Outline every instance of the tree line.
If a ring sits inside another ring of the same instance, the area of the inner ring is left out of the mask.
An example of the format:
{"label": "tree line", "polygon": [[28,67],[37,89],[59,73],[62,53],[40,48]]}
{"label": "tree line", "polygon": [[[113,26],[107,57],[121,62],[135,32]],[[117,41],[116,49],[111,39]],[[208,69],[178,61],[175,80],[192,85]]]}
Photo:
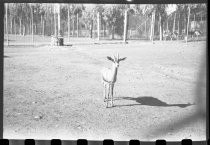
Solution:
{"label": "tree line", "polygon": [[[123,36],[124,40],[126,40],[128,25],[127,27],[129,15],[141,15],[150,19],[151,19],[150,32],[150,39],[152,40],[156,29],[154,29],[156,23],[158,23],[159,37],[162,41],[163,33],[163,29],[167,22],[169,15],[166,10],[171,6],[168,4],[143,4],[145,5],[137,4],[64,4],[42,3],[10,3],[5,5],[5,29],[5,33],[20,35],[59,35],[68,35],[69,39],[71,35],[79,37],[79,30],[87,30],[89,37],[93,38],[93,30],[97,30],[98,39],[101,33],[105,36],[108,29],[111,33],[111,39],[114,39],[116,33],[117,35]],[[186,35],[188,32],[190,14],[198,15],[202,12],[207,12],[206,4],[176,4],[176,12],[181,13],[184,15],[186,29]],[[137,23],[134,20],[133,23]]]}

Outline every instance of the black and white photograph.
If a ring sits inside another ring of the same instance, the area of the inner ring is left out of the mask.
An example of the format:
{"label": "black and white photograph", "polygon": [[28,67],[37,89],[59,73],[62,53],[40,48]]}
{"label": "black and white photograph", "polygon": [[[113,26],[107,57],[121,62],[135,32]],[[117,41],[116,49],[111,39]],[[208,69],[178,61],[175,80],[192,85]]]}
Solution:
{"label": "black and white photograph", "polygon": [[206,98],[207,20],[207,3],[165,4],[113,4],[91,3],[4,3],[4,20],[2,20],[4,26],[3,71],[3,139],[48,139],[75,140],[79,139],[98,140],[111,139],[115,141],[128,141],[134,139],[142,141],[155,141],[159,139],[170,141],[180,141],[184,139],[190,139],[194,141],[206,141]]}

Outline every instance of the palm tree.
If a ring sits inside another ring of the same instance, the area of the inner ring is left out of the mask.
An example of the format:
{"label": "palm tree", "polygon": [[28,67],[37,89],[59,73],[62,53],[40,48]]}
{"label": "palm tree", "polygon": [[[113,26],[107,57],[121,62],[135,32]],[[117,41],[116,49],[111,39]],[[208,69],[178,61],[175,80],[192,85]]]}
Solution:
{"label": "palm tree", "polygon": [[31,31],[32,39],[32,43],[34,40],[34,9],[35,5],[31,3],[30,5],[31,13]]}
{"label": "palm tree", "polygon": [[126,5],[122,5],[121,8],[123,12],[124,10],[124,26],[123,41],[126,42],[127,41],[127,37],[128,25],[128,20],[129,14],[133,14],[136,13],[136,14],[140,12],[141,12],[140,5],[132,5],[128,4]]}
{"label": "palm tree", "polygon": [[159,20],[159,31],[160,29],[159,33],[161,42],[163,39],[163,25],[167,17],[166,8],[169,6],[166,4],[152,4],[154,5],[148,4],[150,5],[145,5],[143,12],[145,14],[149,16],[153,15],[152,16],[151,32],[151,35],[150,37],[153,41],[154,29],[155,21],[155,17],[157,16]]}
{"label": "palm tree", "polygon": [[123,23],[124,15],[125,6],[121,4],[122,5],[113,4],[111,5],[106,5],[104,6],[104,10],[102,14],[104,19],[107,23],[107,24],[111,29],[112,35],[111,35],[112,37],[110,38],[114,39],[114,36],[115,32],[121,35],[122,31],[121,30],[123,26],[124,25],[119,25]]}
{"label": "palm tree", "polygon": [[92,38],[93,34],[92,36],[93,32],[93,20],[95,15],[94,12],[95,6],[94,6],[91,8],[86,8],[89,6],[87,5],[86,4],[85,11],[83,11],[82,18],[82,20],[85,25],[86,29],[89,29],[90,30],[89,34],[90,33],[89,37]]}
{"label": "palm tree", "polygon": [[93,36],[93,27],[94,19],[97,19],[97,27],[98,41],[100,38],[100,32],[101,26],[103,23],[104,29],[105,31],[105,20],[103,16],[104,9],[104,5],[102,4],[90,4],[93,6],[89,7],[88,5],[84,5],[86,6],[85,8],[85,12],[84,10],[82,14],[83,23],[87,24],[86,25],[86,28],[89,28],[90,32],[90,38],[94,37]]}
{"label": "palm tree", "polygon": [[82,5],[84,4],[75,4],[73,11],[74,16],[76,16],[77,24],[77,37],[79,37],[79,17],[83,16],[82,15],[82,11],[86,8]]}
{"label": "palm tree", "polygon": [[104,8],[102,4],[97,4],[94,8],[94,12],[97,13],[97,30],[98,34],[97,32],[98,36],[98,40],[100,40],[100,32],[101,28],[99,27],[101,27],[101,23],[102,17],[101,16],[104,11]]}

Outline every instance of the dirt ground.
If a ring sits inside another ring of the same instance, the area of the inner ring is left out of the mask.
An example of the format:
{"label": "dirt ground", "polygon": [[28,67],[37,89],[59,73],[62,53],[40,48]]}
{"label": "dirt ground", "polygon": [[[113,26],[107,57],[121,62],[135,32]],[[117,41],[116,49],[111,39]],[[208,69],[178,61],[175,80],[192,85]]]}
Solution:
{"label": "dirt ground", "polygon": [[[158,139],[173,140],[179,141],[185,138],[196,140],[206,140],[206,115],[201,115],[205,110],[205,91],[206,87],[205,78],[205,68],[200,64],[204,64],[206,51],[206,42],[202,41],[186,43],[179,41],[156,42],[154,43],[143,41],[129,41],[128,44],[108,44],[77,45],[58,47],[53,47],[46,44],[41,46],[34,46],[13,45],[8,47],[4,46],[4,117],[3,115],[4,130],[3,134],[5,138],[23,139],[27,138],[40,139],[49,139],[56,138],[72,140],[76,139],[101,140],[105,139],[124,140],[137,139],[143,141],[153,141]],[[118,52],[123,57],[128,57],[125,61],[121,62],[118,73],[118,79],[115,86],[114,95],[114,108],[107,108],[104,102],[102,85],[100,79],[100,70],[104,67],[111,67],[111,62],[106,59],[106,56],[110,56]]]}

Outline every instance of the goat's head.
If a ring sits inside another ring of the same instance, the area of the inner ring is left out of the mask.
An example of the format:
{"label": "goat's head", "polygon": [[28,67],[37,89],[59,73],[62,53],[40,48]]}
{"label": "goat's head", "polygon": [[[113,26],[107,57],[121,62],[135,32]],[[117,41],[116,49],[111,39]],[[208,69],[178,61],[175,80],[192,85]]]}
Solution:
{"label": "goat's head", "polygon": [[121,58],[119,58],[119,54],[118,52],[117,57],[113,55],[113,58],[109,56],[107,56],[107,59],[113,62],[116,68],[120,67],[119,66],[119,62],[125,60],[126,58],[127,57]]}

